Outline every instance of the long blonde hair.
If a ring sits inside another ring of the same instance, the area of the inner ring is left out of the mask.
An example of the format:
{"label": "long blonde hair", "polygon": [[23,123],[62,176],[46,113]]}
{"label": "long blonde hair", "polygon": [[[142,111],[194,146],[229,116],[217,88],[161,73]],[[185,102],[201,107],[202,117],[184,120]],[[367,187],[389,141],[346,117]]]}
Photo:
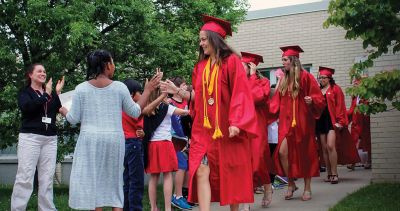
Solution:
{"label": "long blonde hair", "polygon": [[[292,56],[288,56],[289,60],[290,60],[291,66],[289,71],[285,71],[285,75],[281,80],[279,87],[279,91],[282,96],[285,95],[286,91],[291,90],[292,92],[292,97],[295,98],[298,96],[300,89],[300,72],[303,68],[298,57]],[[289,86],[292,81],[292,87],[289,87]]]}

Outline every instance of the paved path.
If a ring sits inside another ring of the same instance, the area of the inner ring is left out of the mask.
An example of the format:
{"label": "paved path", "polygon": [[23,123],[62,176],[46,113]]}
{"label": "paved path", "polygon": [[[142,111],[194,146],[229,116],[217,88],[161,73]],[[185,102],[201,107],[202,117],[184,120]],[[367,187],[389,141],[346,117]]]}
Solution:
{"label": "paved path", "polygon": [[[302,179],[298,180],[296,184],[300,189],[294,193],[294,198],[291,200],[284,200],[284,196],[286,189],[275,190],[273,196],[273,200],[269,208],[263,209],[260,205],[262,197],[262,194],[255,195],[255,203],[251,208],[252,211],[265,211],[269,210],[280,211],[293,210],[300,211],[304,210],[311,211],[322,211],[327,210],[349,194],[370,183],[371,175],[371,170],[366,170],[362,168],[358,168],[354,171],[348,171],[348,169],[344,167],[338,167],[340,183],[332,186],[332,184],[323,182],[323,177],[324,179],[327,173],[322,173],[321,177],[312,179],[312,200],[305,202],[301,201],[301,196],[303,191],[304,183]],[[229,211],[229,206],[220,207],[218,203],[212,203],[211,211]],[[197,211],[200,209],[197,208],[192,211]]]}

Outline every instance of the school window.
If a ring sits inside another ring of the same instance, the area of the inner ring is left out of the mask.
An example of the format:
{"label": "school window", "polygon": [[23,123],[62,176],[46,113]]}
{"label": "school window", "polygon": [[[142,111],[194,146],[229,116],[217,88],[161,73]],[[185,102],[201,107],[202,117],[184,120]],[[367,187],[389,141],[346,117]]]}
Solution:
{"label": "school window", "polygon": [[[277,83],[277,79],[275,75],[275,71],[280,68],[283,68],[283,66],[278,66],[280,67],[274,67],[260,68],[259,70],[261,74],[265,77],[266,77],[270,80],[270,84],[272,85]],[[312,68],[312,64],[305,64],[303,66],[306,71],[310,72],[311,68]]]}

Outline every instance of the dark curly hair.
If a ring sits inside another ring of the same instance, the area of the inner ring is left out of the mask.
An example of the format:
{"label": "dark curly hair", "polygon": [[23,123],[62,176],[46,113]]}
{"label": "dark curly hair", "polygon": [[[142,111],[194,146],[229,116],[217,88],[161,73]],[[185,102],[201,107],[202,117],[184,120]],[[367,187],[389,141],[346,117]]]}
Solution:
{"label": "dark curly hair", "polygon": [[112,58],[111,53],[105,50],[95,50],[87,55],[87,71],[86,80],[89,80],[94,79],[98,76],[103,73],[107,64],[107,63],[112,62]]}

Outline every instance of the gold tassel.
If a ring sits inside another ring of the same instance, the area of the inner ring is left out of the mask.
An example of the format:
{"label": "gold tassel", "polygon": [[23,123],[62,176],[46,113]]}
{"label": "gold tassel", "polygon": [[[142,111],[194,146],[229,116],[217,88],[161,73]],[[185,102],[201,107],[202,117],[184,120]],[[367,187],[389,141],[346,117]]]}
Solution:
{"label": "gold tassel", "polygon": [[219,127],[216,127],[216,128],[212,137],[214,140],[218,138],[222,138],[223,136],[222,132]]}
{"label": "gold tassel", "polygon": [[204,121],[203,126],[206,128],[211,129],[212,128],[209,120],[207,116],[204,116]]}
{"label": "gold tassel", "polygon": [[291,125],[291,127],[295,127],[297,123],[296,122],[296,111],[295,113],[296,109],[295,110],[296,103],[295,105],[296,99],[293,99],[293,119]]}
{"label": "gold tassel", "polygon": [[295,127],[296,125],[296,120],[294,118],[292,121],[291,127]]}

